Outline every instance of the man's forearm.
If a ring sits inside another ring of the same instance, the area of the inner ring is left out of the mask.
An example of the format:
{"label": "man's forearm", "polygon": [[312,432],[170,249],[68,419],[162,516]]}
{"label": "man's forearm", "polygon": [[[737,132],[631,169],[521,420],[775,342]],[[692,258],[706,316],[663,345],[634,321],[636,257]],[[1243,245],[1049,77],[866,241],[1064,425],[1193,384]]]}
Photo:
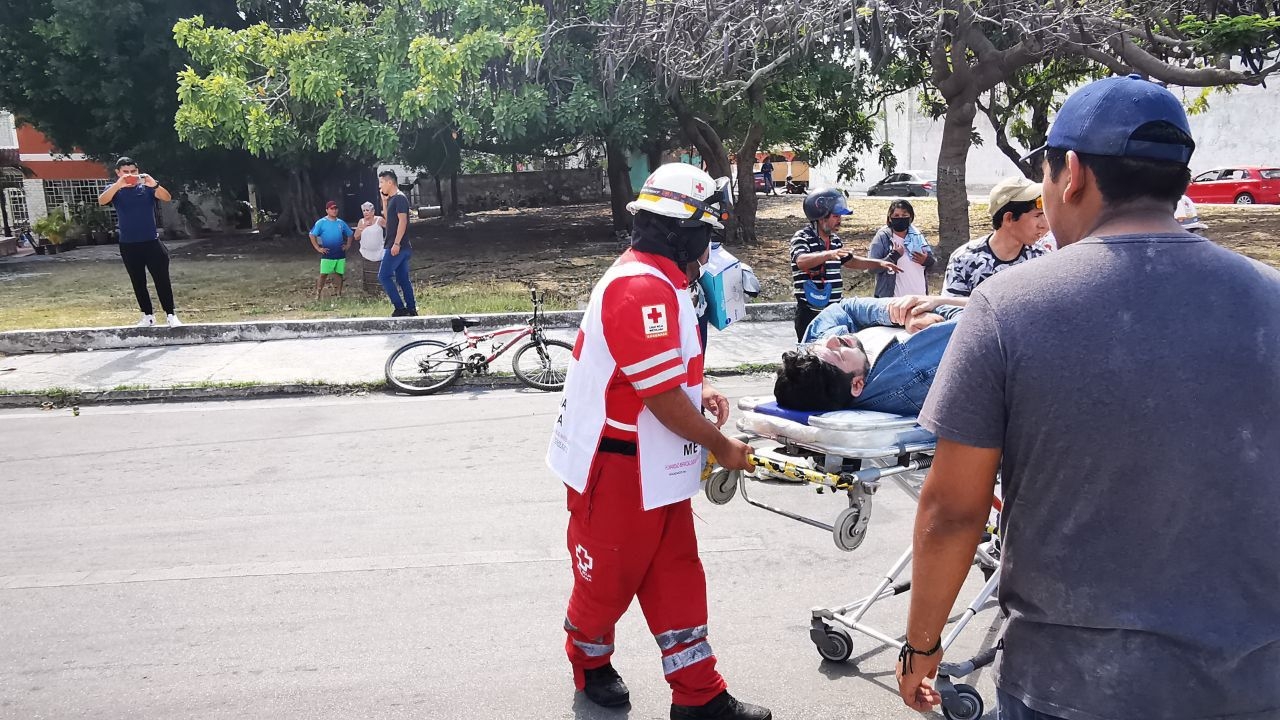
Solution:
{"label": "man's forearm", "polygon": [[796,265],[799,270],[806,272],[814,269],[822,265],[826,262],[825,253],[819,252],[817,253],[807,253],[801,255],[796,258]]}
{"label": "man's forearm", "polygon": [[394,241],[395,244],[401,244],[407,230],[408,220],[407,214],[401,213],[399,216],[399,221],[397,229],[397,235]]}
{"label": "man's forearm", "polygon": [[101,193],[98,199],[99,206],[105,206],[110,205],[119,188],[117,185],[113,184]]}
{"label": "man's forearm", "polygon": [[948,513],[941,508],[925,502],[923,495],[916,514],[913,550],[912,590],[906,637],[914,648],[927,651],[938,642],[959,592],[967,576],[983,529],[981,519],[948,517]]}
{"label": "man's forearm", "polygon": [[726,439],[719,429],[702,415],[701,410],[690,401],[682,385],[670,390],[642,399],[645,405],[664,426],[684,439],[697,443],[717,455]]}

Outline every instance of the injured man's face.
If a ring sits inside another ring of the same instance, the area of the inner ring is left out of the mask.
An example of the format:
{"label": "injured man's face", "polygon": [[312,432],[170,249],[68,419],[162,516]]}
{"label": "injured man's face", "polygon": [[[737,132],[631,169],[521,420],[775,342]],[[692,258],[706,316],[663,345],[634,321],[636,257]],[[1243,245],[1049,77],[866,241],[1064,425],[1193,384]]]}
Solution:
{"label": "injured man's face", "polygon": [[843,372],[854,375],[856,386],[851,395],[856,396],[860,393],[871,364],[868,356],[859,338],[851,333],[822,339],[810,344],[807,348],[822,361],[834,366]]}
{"label": "injured man's face", "polygon": [[859,339],[850,333],[822,339],[809,344],[800,349],[783,353],[783,367],[778,371],[774,390],[775,400],[783,407],[818,412],[845,409],[862,393],[870,367],[870,361]]}

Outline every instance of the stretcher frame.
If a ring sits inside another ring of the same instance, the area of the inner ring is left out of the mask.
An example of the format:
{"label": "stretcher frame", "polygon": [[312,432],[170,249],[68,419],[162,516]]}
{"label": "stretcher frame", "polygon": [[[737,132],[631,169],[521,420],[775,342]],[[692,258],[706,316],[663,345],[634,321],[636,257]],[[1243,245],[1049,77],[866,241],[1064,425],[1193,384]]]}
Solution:
{"label": "stretcher frame", "polygon": [[[921,493],[907,478],[931,467],[934,443],[919,443],[860,450],[845,448],[835,452],[819,444],[797,443],[784,437],[744,434],[736,438],[747,443],[765,439],[778,443],[786,454],[795,458],[821,456],[821,470],[780,459],[775,451],[758,450],[749,456],[756,469],[746,473],[709,466],[704,474],[706,497],[715,504],[727,504],[738,492],[749,505],[832,533],[836,546],[845,551],[854,551],[866,537],[874,498],[886,479],[891,480],[918,503]],[[812,607],[810,637],[824,659],[834,662],[847,662],[853,651],[851,630],[885,645],[900,650],[904,642],[863,620],[875,603],[910,591],[910,578],[899,580],[911,562],[913,549],[909,546],[896,560],[871,593],[842,607]],[[818,493],[844,491],[850,503],[831,524],[751,498],[747,481],[765,484],[816,486]],[[963,677],[993,663],[998,645],[960,663],[941,663],[935,685],[942,698],[942,713],[949,720],[975,720],[983,714],[984,702],[974,687],[952,682],[952,677]],[[946,651],[993,596],[999,584],[999,539],[994,523],[986,528],[985,543],[976,549],[973,564],[982,570],[986,583],[941,640],[942,651]],[[999,513],[1000,499],[993,496],[993,508]]]}

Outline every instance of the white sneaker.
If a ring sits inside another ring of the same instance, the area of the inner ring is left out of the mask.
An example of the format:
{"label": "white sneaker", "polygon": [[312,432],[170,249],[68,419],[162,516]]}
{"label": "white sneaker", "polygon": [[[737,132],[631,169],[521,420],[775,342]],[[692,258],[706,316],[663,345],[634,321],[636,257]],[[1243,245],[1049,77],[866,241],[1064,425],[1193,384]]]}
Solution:
{"label": "white sneaker", "polygon": [[150,327],[156,325],[155,317],[151,314],[144,314],[135,326],[142,327]]}
{"label": "white sneaker", "polygon": [[166,317],[166,323],[168,327],[176,327],[184,325],[178,318],[175,314],[170,313]]}

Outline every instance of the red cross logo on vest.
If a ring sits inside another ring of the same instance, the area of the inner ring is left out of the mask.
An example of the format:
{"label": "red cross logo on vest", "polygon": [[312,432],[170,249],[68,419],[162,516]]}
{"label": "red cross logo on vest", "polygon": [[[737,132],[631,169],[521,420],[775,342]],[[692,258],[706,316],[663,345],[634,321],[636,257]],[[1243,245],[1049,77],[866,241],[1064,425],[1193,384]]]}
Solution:
{"label": "red cross logo on vest", "polygon": [[665,305],[650,305],[641,308],[645,334],[647,338],[666,337],[669,331],[667,319],[667,310]]}

